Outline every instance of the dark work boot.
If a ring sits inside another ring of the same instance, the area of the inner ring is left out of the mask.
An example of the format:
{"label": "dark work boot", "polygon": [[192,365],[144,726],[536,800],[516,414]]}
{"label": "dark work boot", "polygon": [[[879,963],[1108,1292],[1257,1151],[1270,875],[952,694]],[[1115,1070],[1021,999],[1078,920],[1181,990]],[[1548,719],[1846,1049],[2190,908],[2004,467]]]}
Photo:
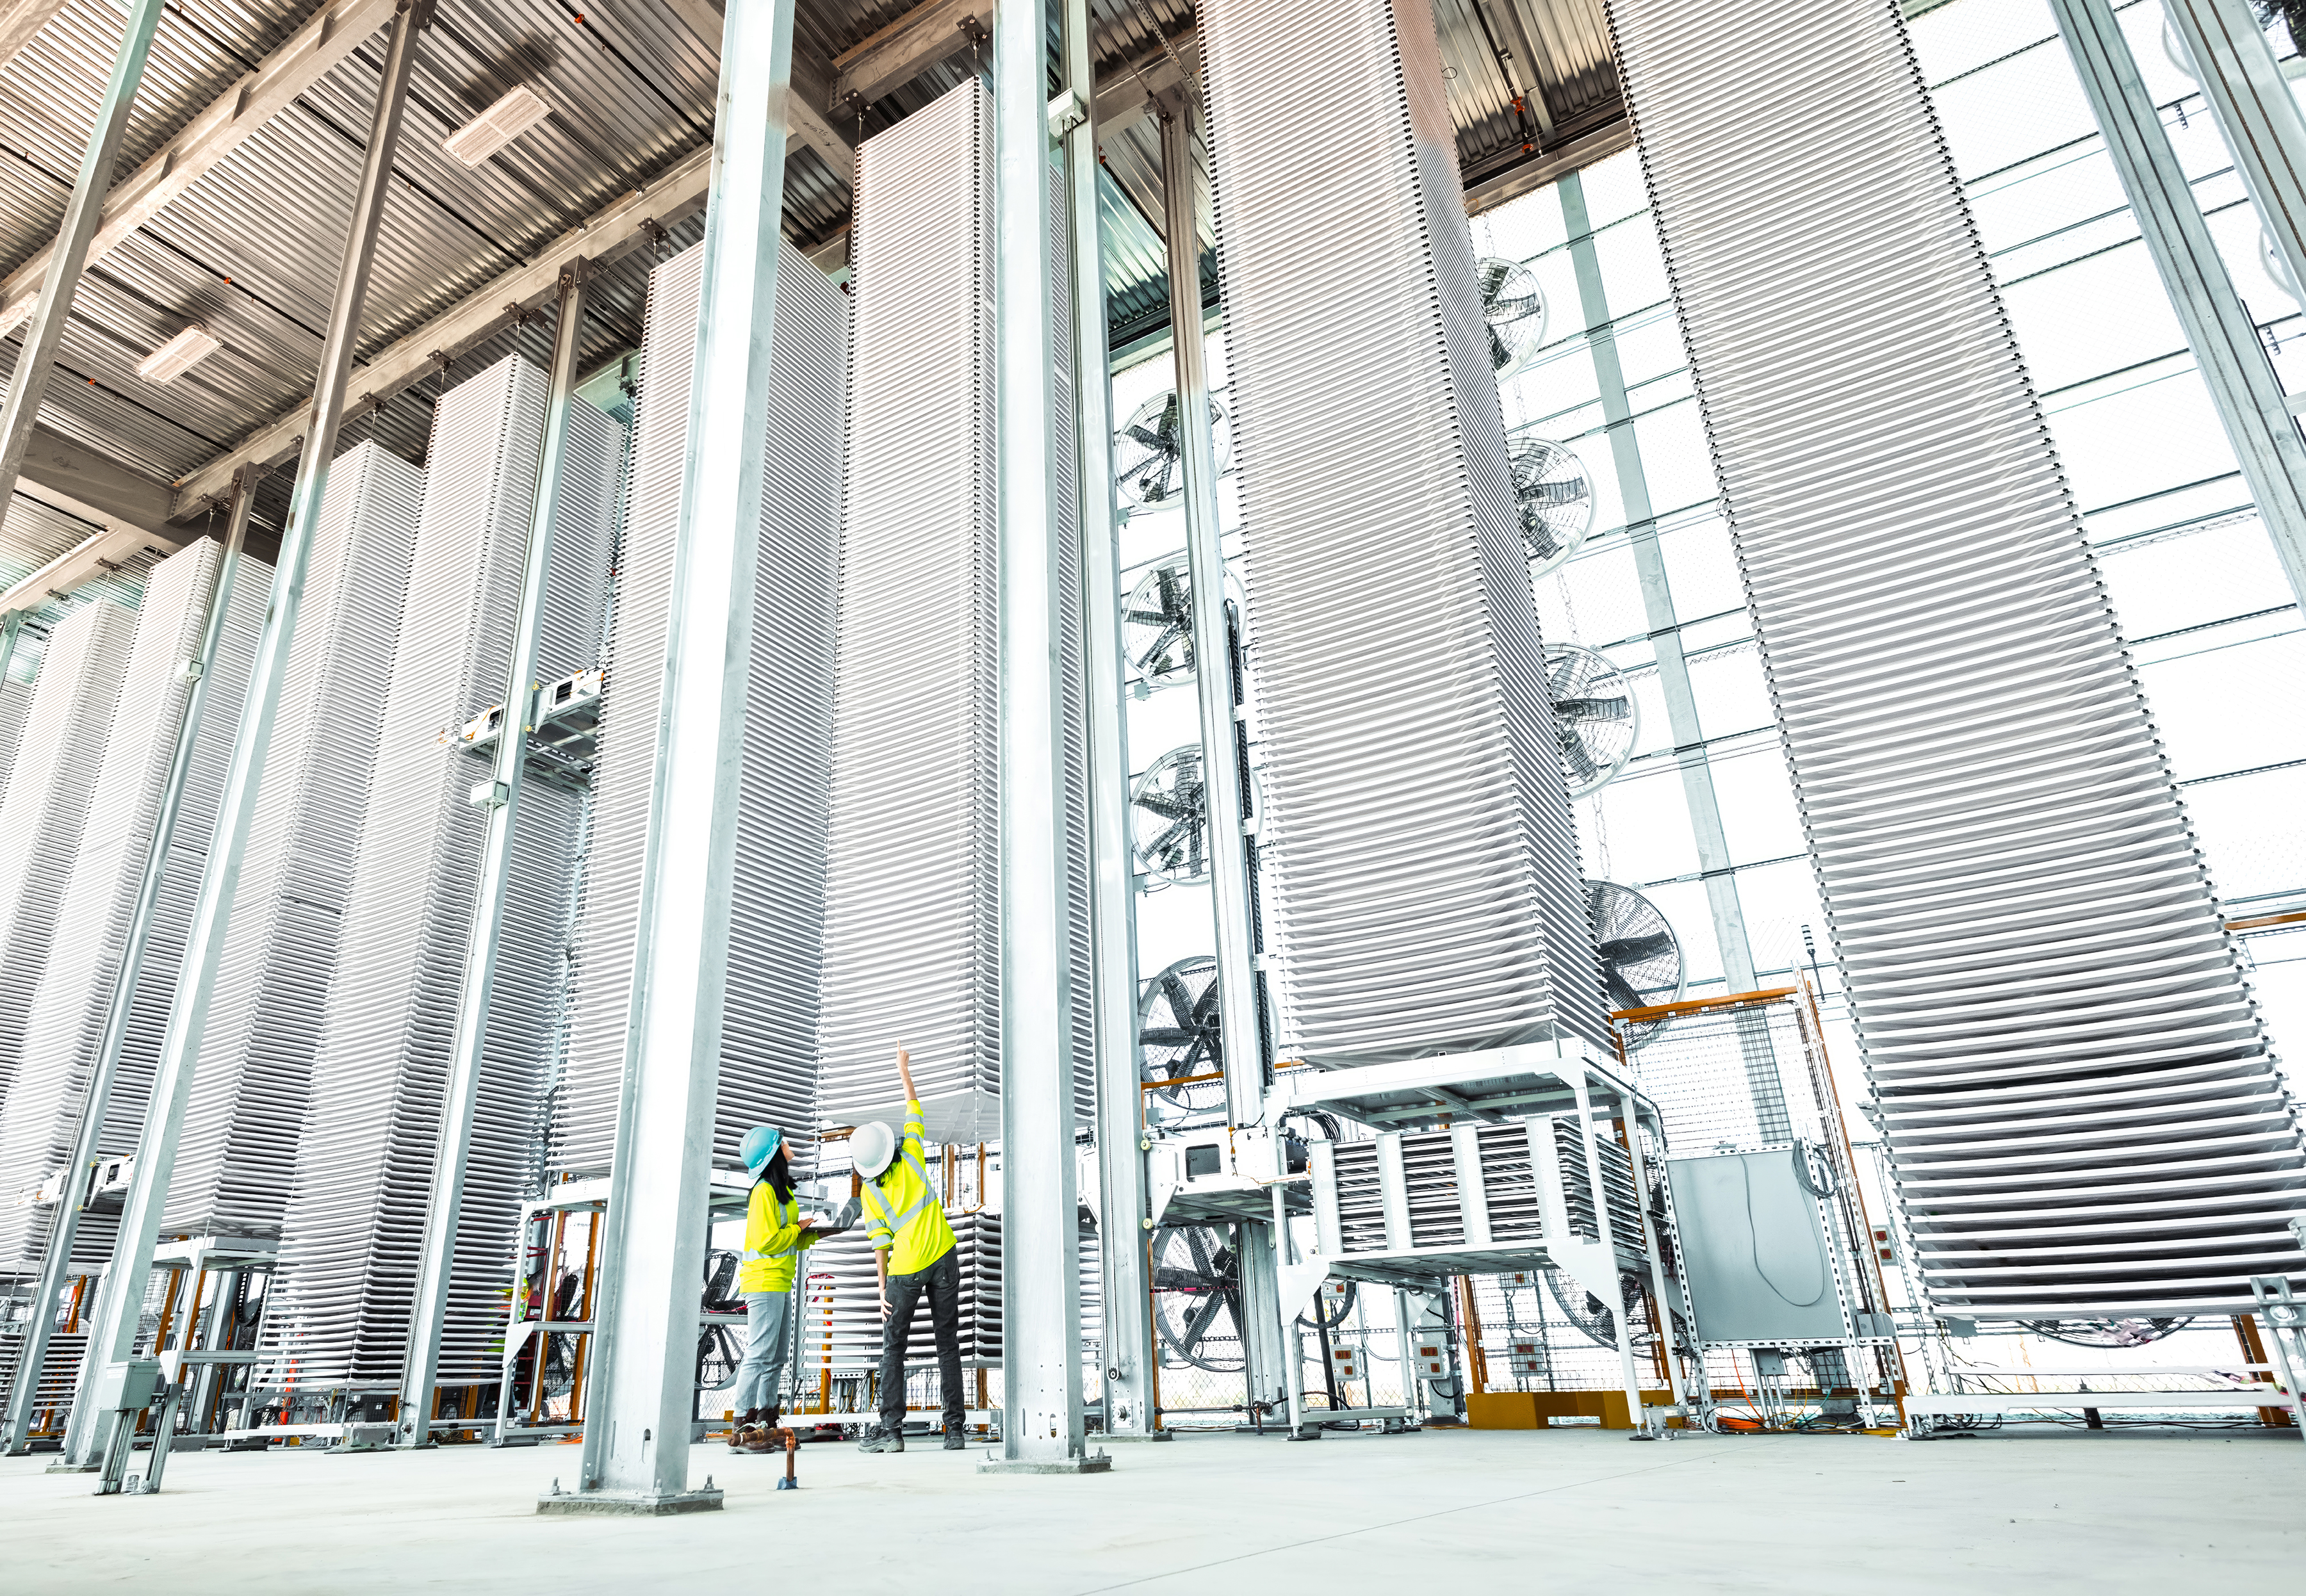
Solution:
{"label": "dark work boot", "polygon": [[859,1444],[859,1451],[867,1453],[893,1453],[901,1454],[905,1450],[903,1436],[901,1432],[887,1430],[877,1425],[870,1430]]}
{"label": "dark work boot", "polygon": [[957,1421],[948,1421],[944,1426],[943,1447],[944,1450],[952,1451],[964,1450],[966,1445],[964,1422]]}
{"label": "dark work boot", "polygon": [[760,1410],[747,1409],[735,1415],[730,1421],[728,1448],[732,1453],[742,1452],[747,1430],[756,1421]]}

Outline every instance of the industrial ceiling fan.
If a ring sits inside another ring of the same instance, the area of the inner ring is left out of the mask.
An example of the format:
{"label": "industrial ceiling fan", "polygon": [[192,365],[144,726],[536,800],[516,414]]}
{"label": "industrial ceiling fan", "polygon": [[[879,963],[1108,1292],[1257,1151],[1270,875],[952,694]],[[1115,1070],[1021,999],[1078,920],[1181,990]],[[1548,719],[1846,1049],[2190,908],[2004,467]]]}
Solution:
{"label": "industrial ceiling fan", "polygon": [[1567,560],[1584,542],[1593,519],[1593,501],[1590,476],[1578,456],[1566,445],[1526,434],[1508,439],[1507,450],[1522,533],[1533,578],[1548,574]]}
{"label": "industrial ceiling fan", "polygon": [[[1222,1075],[1223,1054],[1217,966],[1213,956],[1195,955],[1177,960],[1142,983],[1138,1007],[1140,1080],[1155,1088],[1149,1096],[1188,1113],[1221,1105],[1225,1099],[1224,1081],[1209,1078]],[[1191,1080],[1191,1085],[1167,1084]]]}
{"label": "industrial ceiling fan", "polygon": [[1484,320],[1488,326],[1491,365],[1499,379],[1518,371],[1542,341],[1547,318],[1546,302],[1535,275],[1526,265],[1499,258],[1484,256],[1476,261]]}
{"label": "industrial ceiling fan", "polygon": [[[1156,567],[1140,579],[1125,602],[1123,613],[1123,646],[1126,668],[1136,681],[1153,687],[1183,685],[1194,679],[1195,658],[1192,633],[1192,596],[1191,576],[1183,559]],[[1229,572],[1226,583],[1228,634],[1238,636],[1244,593]]]}
{"label": "industrial ceiling fan", "polygon": [[[1127,508],[1161,509],[1179,501],[1184,491],[1183,409],[1177,393],[1171,389],[1141,404],[1115,436],[1115,476],[1119,495]],[[1226,469],[1229,437],[1222,407],[1213,399],[1209,406],[1218,473]]]}
{"label": "industrial ceiling fan", "polygon": [[1160,755],[1132,785],[1131,820],[1133,849],[1140,875],[1169,884],[1194,885],[1206,883],[1210,876],[1209,798],[1203,775],[1202,751],[1199,744],[1186,744]]}
{"label": "industrial ceiling fan", "polygon": [[[1610,1011],[1644,1007],[1678,1001],[1684,987],[1684,966],[1677,938],[1664,915],[1638,892],[1612,882],[1586,882],[1588,912],[1601,967],[1601,983]],[[1664,1020],[1652,1020],[1621,1027],[1628,1052],[1649,1043],[1666,1026]]]}
{"label": "industrial ceiling fan", "polygon": [[1155,1233],[1151,1249],[1154,1318],[1162,1342],[1177,1361],[1217,1373],[1239,1373],[1243,1368],[1239,1260],[1228,1228],[1218,1225],[1166,1225]]}
{"label": "industrial ceiling fan", "polygon": [[1573,644],[1546,647],[1547,680],[1555,718],[1557,736],[1571,798],[1584,798],[1596,792],[1621,772],[1636,742],[1639,730],[1638,705],[1622,672],[1601,654]]}
{"label": "industrial ceiling fan", "polygon": [[1157,567],[1140,579],[1127,599],[1123,613],[1124,660],[1131,672],[1140,680],[1154,686],[1192,680],[1194,657],[1191,627],[1190,577],[1183,562]]}

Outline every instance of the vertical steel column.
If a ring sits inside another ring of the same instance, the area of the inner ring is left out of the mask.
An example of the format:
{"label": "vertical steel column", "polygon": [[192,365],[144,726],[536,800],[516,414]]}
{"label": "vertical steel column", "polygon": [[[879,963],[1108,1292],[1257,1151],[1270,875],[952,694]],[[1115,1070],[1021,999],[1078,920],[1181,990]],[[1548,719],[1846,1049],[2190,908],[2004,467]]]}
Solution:
{"label": "vertical steel column", "polygon": [[1064,0],[1065,76],[1085,115],[1064,136],[1071,250],[1084,622],[1095,1032],[1103,1310],[1104,1433],[1112,1439],[1167,1439],[1157,1422],[1145,1223],[1149,1199],[1142,1128],[1134,909],[1136,893],[1128,830],[1130,770],[1123,683],[1116,508],[1112,467],[1112,414],[1094,107],[1094,69],[1087,0]]}
{"label": "vertical steel column", "polygon": [[1656,1221],[1651,1210],[1648,1174],[1642,1148],[1636,1100],[1629,1094],[1618,1093],[1615,1105],[1625,1134],[1642,1222],[1644,1247],[1653,1294],[1655,1302],[1670,1402],[1684,1403],[1686,1387],[1673,1331],[1672,1299],[1670,1293],[1672,1278],[1666,1267]]}
{"label": "vertical steel column", "polygon": [[720,1507],[721,1492],[688,1488],[697,1328],[721,1051],[764,477],[764,451],[792,64],[793,0],[732,0],[726,10],[673,588],[625,1070],[594,1310],[593,1380],[576,1494],[542,1498],[540,1510],[664,1513]]}
{"label": "vertical steel column", "polygon": [[2266,227],[2291,270],[2293,283],[2306,284],[2306,124],[2248,0],[2165,0],[2164,9],[2194,64],[2194,74],[2225,136]]}
{"label": "vertical steel column", "polygon": [[[26,615],[24,610],[9,610],[0,616],[0,685],[4,685],[13,653]],[[0,520],[4,520],[7,505],[6,500],[0,500]]]}
{"label": "vertical steel column", "polygon": [[40,405],[47,391],[54,357],[63,335],[94,234],[99,224],[115,162],[163,7],[163,0],[130,0],[124,30],[30,322],[26,328],[4,403],[0,405],[0,514],[12,499]]}
{"label": "vertical steel column", "polygon": [[[1631,408],[1616,346],[1607,294],[1578,173],[1562,178],[1559,190],[1609,440],[1627,518],[1628,548],[1634,562],[1715,935],[1729,993],[1750,992],[1756,983],[1749,939],[1686,659]],[[1740,1026],[1741,1053],[1763,1140],[1782,1140],[1791,1134],[1782,1088],[1764,1036]]]}
{"label": "vertical steel column", "polygon": [[2052,9],[2131,207],[2294,593],[2306,604],[2306,445],[2263,344],[2221,258],[2108,0],[2052,0]]}
{"label": "vertical steel column", "polygon": [[1001,1456],[980,1462],[980,1472],[1075,1472],[1108,1464],[1083,1455],[1067,889],[1056,494],[1076,495],[1078,484],[1056,480],[1055,427],[1075,423],[1055,414],[1054,362],[1070,355],[1054,344],[1055,294],[1072,290],[1053,281],[1050,224],[1046,0],[1004,0],[995,16],[995,301],[1000,597],[1000,866],[1004,1374]]}
{"label": "vertical steel column", "polygon": [[55,1322],[51,1308],[60,1295],[89,1196],[110,1096],[133,1005],[196,741],[200,736],[225,616],[233,598],[255,487],[252,474],[235,475],[226,541],[210,587],[203,636],[183,711],[174,757],[155,824],[99,1045],[85,1088],[65,1195],[57,1207],[19,1361],[20,1371],[0,1438],[0,1450],[13,1455],[26,1453],[38,1381],[20,1373],[42,1368]]}
{"label": "vertical steel column", "polygon": [[1206,371],[1189,87],[1174,109],[1165,106],[1160,118],[1172,333],[1179,403],[1196,687],[1201,728],[1203,787],[1208,815],[1222,1050],[1229,1121],[1237,1127],[1262,1123],[1266,1082],[1257,1024],[1247,854],[1239,798],[1243,789],[1225,603],[1225,568],[1216,491],[1217,472]]}
{"label": "vertical steel column", "polygon": [[[1576,1101],[1578,1129],[1592,1193],[1597,1239],[1604,1251],[1612,1283],[1618,1282],[1617,1249],[1598,1141],[1593,1121],[1590,1080],[1582,1070],[1572,1069],[1569,1077]],[[1651,1434],[1644,1415],[1642,1394],[1633,1348],[1630,1317],[1620,1289],[1614,1289],[1605,1302],[1614,1323],[1623,1388],[1628,1405],[1628,1418],[1637,1438],[1648,1438]]]}
{"label": "vertical steel column", "polygon": [[[418,38],[431,20],[432,0],[405,0],[392,22],[362,173],[316,377],[314,400],[257,650],[128,1193],[124,1199],[115,1247],[93,1321],[80,1390],[90,1390],[91,1372],[132,1356],[142,1297],[257,799],[294,635],[313,536],[343,413],[346,379],[355,346]],[[64,1447],[70,1462],[87,1467],[99,1460],[112,1418],[75,1402]]]}
{"label": "vertical steel column", "polygon": [[474,789],[474,802],[487,810],[486,830],[465,954],[400,1398],[397,1447],[431,1447],[431,1415],[457,1228],[471,1147],[473,1114],[479,1083],[528,738],[538,687],[535,664],[561,482],[568,411],[574,394],[587,269],[580,256],[563,268],[559,279],[559,307],[542,444],[504,698],[504,715],[488,783]]}

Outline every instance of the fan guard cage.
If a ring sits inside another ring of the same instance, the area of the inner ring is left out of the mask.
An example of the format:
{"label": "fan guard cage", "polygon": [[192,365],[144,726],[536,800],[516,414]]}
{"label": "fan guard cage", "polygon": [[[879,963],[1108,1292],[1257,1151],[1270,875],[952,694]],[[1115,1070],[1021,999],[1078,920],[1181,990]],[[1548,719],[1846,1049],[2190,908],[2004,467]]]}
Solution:
{"label": "fan guard cage", "polygon": [[[1586,883],[1589,913],[1601,968],[1606,1005],[1610,1011],[1658,1005],[1678,1001],[1684,990],[1684,963],[1677,938],[1667,917],[1639,892],[1615,883],[1590,881]],[[1666,1028],[1665,1019],[1616,1023],[1628,1054],[1643,1047]]]}
{"label": "fan guard cage", "polygon": [[1567,445],[1542,438],[1525,435],[1508,439],[1507,449],[1525,549],[1531,562],[1533,579],[1550,573],[1569,559],[1582,545],[1590,531],[1594,513],[1591,475],[1576,453]]}
{"label": "fan guard cage", "polygon": [[1489,329],[1490,360],[1494,372],[1500,380],[1520,371],[1542,342],[1549,317],[1546,301],[1535,273],[1522,263],[1496,257],[1483,257],[1476,261],[1484,319]]}
{"label": "fan guard cage", "polygon": [[1576,644],[1558,644],[1546,647],[1548,683],[1570,798],[1581,798],[1597,792],[1620,773],[1639,739],[1639,706],[1625,674],[1603,655]]}

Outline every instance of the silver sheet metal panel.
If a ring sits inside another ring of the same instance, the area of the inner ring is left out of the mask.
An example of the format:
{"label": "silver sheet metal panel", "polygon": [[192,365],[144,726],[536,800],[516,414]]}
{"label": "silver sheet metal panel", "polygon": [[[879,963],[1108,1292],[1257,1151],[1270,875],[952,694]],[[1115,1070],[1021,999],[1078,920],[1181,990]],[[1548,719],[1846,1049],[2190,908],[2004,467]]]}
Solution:
{"label": "silver sheet metal panel", "polygon": [[[762,1122],[804,1133],[816,1119],[816,1040],[831,723],[834,571],[842,495],[840,451],[846,410],[847,303],[814,265],[781,245],[766,436],[761,542],[714,1157],[733,1164],[743,1132]],[[553,1112],[549,1162],[555,1170],[599,1172],[611,1161],[629,1011],[687,437],[703,256],[694,249],[658,268],[652,281],[595,783],[595,807],[576,935],[576,970],[568,1047]],[[807,1168],[812,1140],[799,1134],[792,1144],[796,1164]]]}
{"label": "silver sheet metal panel", "polygon": [[[1237,474],[1252,576],[1248,624],[1264,735],[1264,897],[1277,940],[1283,1052],[1328,1064],[1363,1064],[1561,1037],[1603,1047],[1600,990],[1468,233],[1457,199],[1456,156],[1429,8],[1420,0],[1314,0],[1277,29],[1270,8],[1243,0],[1212,0],[1202,10]],[[1323,85],[1323,180],[1303,180],[1302,83]],[[1379,458],[1387,468],[1348,494],[1338,485]],[[1344,599],[1343,573],[1357,593],[1384,595],[1376,610]]]}
{"label": "silver sheet metal panel", "polygon": [[[503,700],[534,499],[549,384],[542,371],[516,355],[457,386],[439,405],[402,627],[386,691],[376,752],[283,1235],[264,1347],[299,1387],[391,1379],[402,1367],[487,816],[468,797],[489,766],[465,751],[465,723]],[[440,1378],[451,1382],[492,1378],[486,1344],[501,1331],[503,1270],[523,1199],[538,1179],[542,1103],[566,985],[563,962],[584,816],[581,793],[540,780],[525,785],[512,843],[512,858],[442,1339]],[[598,661],[623,430],[588,404],[574,399],[536,656],[539,680],[552,681]]]}
{"label": "silver sheet metal panel", "polygon": [[[820,1112],[829,1124],[903,1117],[892,1058],[900,1041],[910,1049],[932,1142],[976,1143],[1000,1138],[999,677],[991,101],[974,79],[860,147],[847,516],[842,535]],[[1076,502],[1059,492],[1067,737],[1069,890],[1077,1108],[1089,1113],[1094,1054],[1090,1032],[1086,784]],[[1072,430],[1060,428],[1059,477],[1072,476]],[[1057,402],[1070,412],[1071,371],[1060,364]]]}
{"label": "silver sheet metal panel", "polygon": [[288,1193],[357,846],[423,495],[423,473],[366,441],[334,461],[308,567],[303,599],[162,1223],[162,1233],[277,1235]]}
{"label": "silver sheet metal panel", "polygon": [[[2037,1319],[2225,1311],[2249,1305],[2248,1275],[2306,1269],[2284,1223],[2306,1207],[2306,1151],[2283,1088],[1895,9],[1871,0],[1618,0],[1613,12],[1650,189],[1738,550],[1918,1273],[1933,1308],[1969,1317]],[[1789,158],[1781,107],[1806,107],[1801,158]]]}
{"label": "silver sheet metal panel", "polygon": [[[60,624],[50,636],[19,743],[4,802],[0,802],[0,1110],[13,1098],[35,995],[50,961],[56,920],[81,840],[135,630],[135,613],[109,603],[87,606]],[[47,1170],[12,1170],[6,1178],[36,1185]]]}
{"label": "silver sheet metal panel", "polygon": [[[191,683],[179,668],[200,656],[221,548],[203,538],[155,568],[141,607],[78,853],[56,915],[47,968],[30,1004],[19,1075],[0,1115],[0,1168],[39,1178],[69,1164],[141,890],[155,825],[166,799]],[[269,568],[243,559],[210,672],[208,706],[188,764],[176,836],[158,899],[97,1151],[109,1156],[135,1150],[245,689],[268,600]],[[0,1206],[0,1273],[38,1270],[57,1208]],[[116,1216],[90,1212],[79,1226],[73,1262],[96,1265],[109,1255]]]}

